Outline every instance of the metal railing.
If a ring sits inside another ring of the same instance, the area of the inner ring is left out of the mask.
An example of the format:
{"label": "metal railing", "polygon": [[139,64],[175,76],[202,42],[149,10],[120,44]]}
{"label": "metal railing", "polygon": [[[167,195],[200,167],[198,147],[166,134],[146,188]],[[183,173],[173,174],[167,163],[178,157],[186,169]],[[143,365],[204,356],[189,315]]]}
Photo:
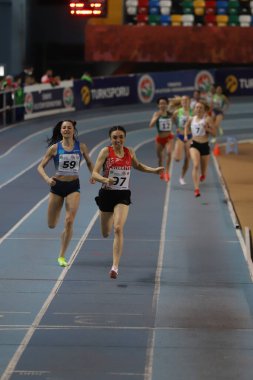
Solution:
{"label": "metal railing", "polygon": [[24,108],[24,104],[22,101],[22,104],[17,104],[16,99],[17,90],[18,91],[20,91],[20,89],[12,89],[8,90],[1,90],[0,93],[0,127],[3,127],[9,124],[11,124],[24,120],[24,115],[23,117],[24,112],[22,112]]}

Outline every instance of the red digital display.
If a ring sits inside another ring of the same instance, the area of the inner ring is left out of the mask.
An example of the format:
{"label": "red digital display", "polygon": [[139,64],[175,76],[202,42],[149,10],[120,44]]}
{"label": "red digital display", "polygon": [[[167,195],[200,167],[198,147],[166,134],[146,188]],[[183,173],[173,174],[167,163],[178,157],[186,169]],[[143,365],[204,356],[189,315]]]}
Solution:
{"label": "red digital display", "polygon": [[106,17],[107,13],[107,0],[89,0],[85,1],[70,1],[69,4],[69,10],[70,14],[76,16],[97,17]]}

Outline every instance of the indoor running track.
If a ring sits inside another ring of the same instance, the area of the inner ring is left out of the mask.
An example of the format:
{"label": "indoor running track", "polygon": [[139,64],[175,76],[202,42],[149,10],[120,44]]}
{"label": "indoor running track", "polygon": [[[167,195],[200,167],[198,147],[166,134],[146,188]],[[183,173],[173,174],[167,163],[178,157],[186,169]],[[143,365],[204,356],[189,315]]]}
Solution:
{"label": "indoor running track", "polygon": [[[57,120],[62,116],[31,121],[0,130],[0,198],[1,202],[0,241],[0,380],[44,379],[48,380],[253,380],[253,290],[251,277],[244,256],[242,246],[227,206],[223,190],[213,160],[210,160],[208,178],[201,188],[202,197],[194,199],[190,171],[187,175],[187,186],[180,186],[178,182],[181,163],[172,163],[172,180],[167,184],[160,181],[159,176],[133,171],[131,179],[132,202],[125,230],[125,242],[118,280],[111,280],[108,275],[112,258],[112,238],[101,239],[97,208],[94,199],[100,186],[88,184],[89,174],[84,164],[81,170],[81,205],[76,219],[73,239],[68,250],[69,268],[59,268],[56,261],[59,248],[59,238],[63,225],[63,217],[55,230],[47,229],[46,220],[48,188],[36,172],[36,167],[46,149],[45,141]],[[127,130],[127,145],[135,148],[139,159],[150,165],[157,166],[154,147],[154,131],[146,128],[155,107],[148,105],[89,111],[63,116],[77,119],[80,139],[87,144],[94,162],[101,147],[108,143],[108,130],[111,125],[122,124]],[[245,141],[252,137],[252,114],[248,113],[249,103],[233,104],[224,124],[225,134],[232,134]]]}

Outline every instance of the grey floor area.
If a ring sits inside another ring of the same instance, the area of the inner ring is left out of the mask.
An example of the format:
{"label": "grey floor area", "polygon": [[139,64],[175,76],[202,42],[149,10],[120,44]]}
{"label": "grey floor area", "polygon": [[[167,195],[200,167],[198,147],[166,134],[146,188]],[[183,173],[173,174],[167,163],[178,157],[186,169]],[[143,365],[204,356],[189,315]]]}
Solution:
{"label": "grey floor area", "polygon": [[[211,159],[207,180],[201,186],[201,198],[194,198],[190,170],[186,176],[187,186],[181,186],[178,181],[182,163],[173,163],[171,182],[167,185],[156,176],[134,172],[132,178],[132,202],[125,230],[124,252],[121,261],[119,278],[115,281],[109,279],[108,274],[111,263],[112,235],[109,239],[101,239],[99,220],[96,220],[73,263],[54,293],[43,316],[27,341],[22,340],[29,332],[33,318],[16,316],[9,324],[12,328],[4,329],[4,324],[0,325],[1,351],[3,355],[0,364],[2,373],[21,342],[25,347],[15,367],[1,379],[21,380],[26,379],[63,380],[253,380],[253,288],[247,265],[225,201],[223,191]],[[15,306],[18,312],[24,292],[31,294],[26,310],[32,309],[43,303],[48,291],[53,288],[56,278],[52,268],[46,268],[42,262],[42,272],[38,291],[33,281],[34,293],[30,287],[29,278],[33,277],[32,271],[24,277],[18,274],[11,280],[20,281],[20,292],[8,297],[11,284],[1,271],[0,285],[2,304],[1,309]],[[138,159],[151,165],[156,165],[153,141],[138,148]],[[41,244],[43,244],[43,233],[41,232]],[[35,239],[34,248],[39,243]]]}

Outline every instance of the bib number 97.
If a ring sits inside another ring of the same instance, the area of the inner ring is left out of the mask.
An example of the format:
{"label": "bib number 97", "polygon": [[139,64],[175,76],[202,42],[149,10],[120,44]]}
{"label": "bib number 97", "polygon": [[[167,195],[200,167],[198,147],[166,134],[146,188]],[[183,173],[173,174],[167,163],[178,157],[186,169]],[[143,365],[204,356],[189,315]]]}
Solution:
{"label": "bib number 97", "polygon": [[114,175],[113,180],[114,178],[114,184],[115,186],[119,186],[122,187],[126,180],[126,177],[115,177]]}

